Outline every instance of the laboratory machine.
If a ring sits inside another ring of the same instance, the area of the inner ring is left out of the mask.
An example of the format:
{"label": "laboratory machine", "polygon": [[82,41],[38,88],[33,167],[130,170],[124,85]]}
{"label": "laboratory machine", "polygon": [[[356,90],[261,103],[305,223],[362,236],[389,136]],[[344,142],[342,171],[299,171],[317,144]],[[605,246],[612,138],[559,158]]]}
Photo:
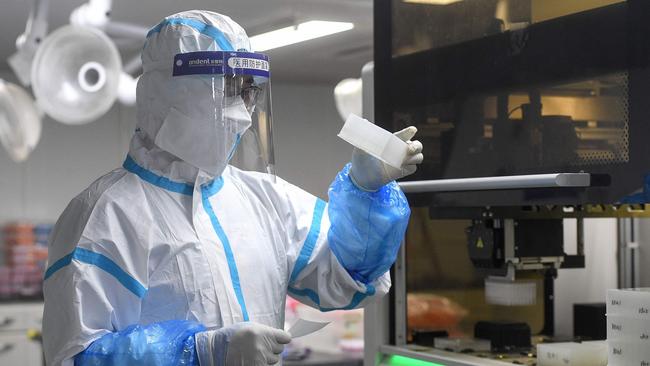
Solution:
{"label": "laboratory machine", "polygon": [[[586,257],[595,250],[585,238],[589,221],[598,218],[616,218],[615,239],[607,243],[617,254],[612,257],[618,281],[613,287],[635,286],[641,264],[634,244],[640,219],[650,217],[650,123],[650,43],[650,2],[639,0],[443,0],[375,0],[375,67],[363,69],[364,117],[393,132],[414,124],[424,147],[425,160],[417,173],[400,183],[412,206],[411,220],[399,258],[392,270],[393,287],[382,303],[371,306],[365,316],[366,365],[554,365],[554,357],[570,359],[569,365],[606,363],[607,348],[599,324],[605,322],[605,289],[602,293],[602,304],[574,304],[578,314],[593,314],[591,323],[575,318],[574,334],[558,336],[554,289],[563,281],[563,269],[588,269]],[[589,283],[571,283],[576,289]]]}

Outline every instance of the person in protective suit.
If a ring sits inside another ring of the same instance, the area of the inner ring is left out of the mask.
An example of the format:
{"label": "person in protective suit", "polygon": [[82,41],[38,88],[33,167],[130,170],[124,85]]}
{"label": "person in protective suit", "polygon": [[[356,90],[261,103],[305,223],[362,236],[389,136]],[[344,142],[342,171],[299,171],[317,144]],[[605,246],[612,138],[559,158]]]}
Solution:
{"label": "person in protective suit", "polygon": [[[357,308],[385,294],[391,285],[388,270],[394,261],[411,213],[405,197],[394,180],[411,173],[422,160],[421,143],[409,141],[417,131],[412,126],[396,134],[409,144],[410,154],[401,169],[392,168],[356,149],[350,163],[333,179],[327,203],[273,175],[272,164],[269,63],[266,55],[252,52],[246,32],[228,17],[210,11],[188,11],[169,16],[149,31],[142,54],[143,70],[137,88],[138,122],[124,165],[100,178],[70,202],[56,224],[49,247],[49,266],[45,274],[44,349],[48,365],[144,364],[149,365],[274,365],[291,335],[283,331],[286,294],[322,311]],[[262,172],[238,168],[228,163],[235,160],[253,162]]]}

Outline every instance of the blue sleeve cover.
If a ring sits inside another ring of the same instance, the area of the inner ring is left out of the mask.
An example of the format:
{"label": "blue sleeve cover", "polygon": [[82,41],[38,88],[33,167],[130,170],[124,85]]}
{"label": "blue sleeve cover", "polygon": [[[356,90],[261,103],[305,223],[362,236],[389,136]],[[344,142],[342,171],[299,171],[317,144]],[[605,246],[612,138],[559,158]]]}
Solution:
{"label": "blue sleeve cover", "polygon": [[205,330],[204,326],[196,322],[181,320],[172,320],[144,325],[132,325],[121,331],[107,334],[95,341],[82,352],[75,357],[75,366],[97,365],[198,365],[198,357],[195,350],[195,343],[194,334]]}
{"label": "blue sleeve cover", "polygon": [[337,176],[329,189],[329,198],[328,213],[331,225],[328,234],[328,240],[330,248],[343,267],[348,271],[353,278],[366,284],[371,283],[388,271],[395,260],[406,230],[410,214],[410,209],[406,198],[396,182],[389,183],[376,192],[363,191],[354,185],[349,176],[350,163]]}

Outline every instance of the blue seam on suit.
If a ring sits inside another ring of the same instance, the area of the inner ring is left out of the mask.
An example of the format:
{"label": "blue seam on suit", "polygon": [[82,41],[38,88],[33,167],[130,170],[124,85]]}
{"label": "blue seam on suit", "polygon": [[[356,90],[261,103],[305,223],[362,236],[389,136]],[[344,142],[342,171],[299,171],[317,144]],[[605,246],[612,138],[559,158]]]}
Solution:
{"label": "blue seam on suit", "polygon": [[311,225],[310,229],[302,247],[301,251],[297,259],[290,277],[290,283],[294,282],[302,270],[306,267],[315,247],[318,238],[320,233],[322,218],[326,204],[322,199],[317,199],[316,202],[313,213]]}
{"label": "blue seam on suit", "polygon": [[373,285],[367,285],[367,293],[362,293],[357,291],[354,295],[350,303],[346,306],[338,308],[327,308],[321,307],[320,303],[320,299],[317,293],[310,289],[298,289],[291,287],[287,288],[290,294],[300,296],[307,297],[318,306],[319,310],[325,312],[336,310],[350,310],[356,308],[366,297],[374,295],[376,291]]}
{"label": "blue seam on suit", "polygon": [[244,321],[249,321],[249,317],[246,306],[236,264],[230,243],[219,221],[209,200],[209,197],[217,193],[223,185],[223,179],[218,179],[201,187],[202,193],[202,201],[204,209],[209,217],[213,227],[217,235],[223,246],[227,261],[232,283],[235,293],[237,299],[241,309]]}
{"label": "blue seam on suit", "polygon": [[147,291],[147,288],[117,265],[114,261],[104,255],[82,248],[77,247],[73,252],[59,259],[48,268],[43,279],[46,280],[59,270],[71,264],[72,260],[96,266],[111,275],[127,289],[140,298],[143,298]]}
{"label": "blue seam on suit", "polygon": [[184,25],[192,28],[198,32],[211,38],[214,40],[222,51],[233,51],[234,48],[224,34],[218,28],[195,19],[185,18],[170,18],[164,20],[149,31],[146,38],[148,38],[154,34],[160,32],[164,26],[175,25]]}
{"label": "blue seam on suit", "polygon": [[183,183],[171,181],[170,179],[156,174],[138,165],[128,154],[127,157],[123,164],[123,168],[139,177],[145,181],[166,190],[187,195],[192,196],[194,188],[192,184]]}

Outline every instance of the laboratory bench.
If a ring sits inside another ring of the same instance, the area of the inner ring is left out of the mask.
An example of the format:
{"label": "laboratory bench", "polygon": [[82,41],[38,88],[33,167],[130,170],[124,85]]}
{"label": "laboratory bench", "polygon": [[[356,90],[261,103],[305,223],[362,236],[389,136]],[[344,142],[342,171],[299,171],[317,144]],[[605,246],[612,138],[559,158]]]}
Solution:
{"label": "laboratory bench", "polygon": [[43,303],[39,301],[16,301],[6,301],[0,302],[0,365],[11,365],[40,366],[44,365],[40,335],[42,324]]}

